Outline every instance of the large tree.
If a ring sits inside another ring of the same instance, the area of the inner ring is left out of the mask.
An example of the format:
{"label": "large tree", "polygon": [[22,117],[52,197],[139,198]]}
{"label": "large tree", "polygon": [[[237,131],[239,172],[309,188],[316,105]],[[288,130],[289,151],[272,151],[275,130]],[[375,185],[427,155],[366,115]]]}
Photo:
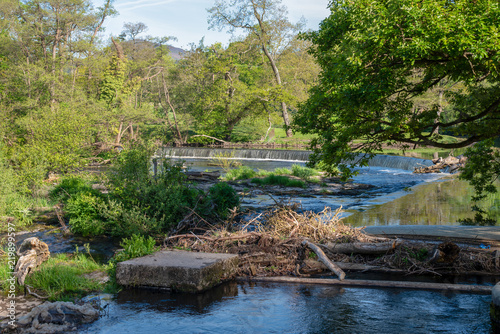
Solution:
{"label": "large tree", "polygon": [[[319,82],[311,91],[311,95],[295,119],[296,128],[301,132],[317,134],[315,159],[324,161],[329,165],[339,165],[349,176],[349,164],[342,163],[349,160],[364,163],[382,148],[382,144],[403,143],[406,147],[425,145],[449,149],[466,147],[474,143],[498,137],[500,129],[500,6],[497,0],[432,0],[343,0],[330,3],[331,15],[322,22],[319,31],[304,35],[313,43],[312,52],[322,69]],[[433,103],[421,103],[421,98],[433,92],[437,97]],[[459,140],[454,143],[444,142],[442,133],[455,135]],[[446,99],[446,110],[442,105]]]}
{"label": "large tree", "polygon": [[[221,30],[225,27],[229,27],[229,32],[233,32],[237,29],[243,29],[249,32],[255,37],[256,41],[261,48],[271,67],[276,84],[280,89],[283,83],[277,63],[277,59],[281,53],[294,38],[298,30],[302,27],[301,23],[295,25],[289,22],[286,16],[287,12],[286,7],[282,6],[280,0],[216,0],[214,6],[207,10],[210,14],[209,21],[211,28],[217,28]],[[280,102],[282,114],[286,131],[287,137],[292,137],[292,132],[290,125],[290,119],[285,100],[282,98]]]}

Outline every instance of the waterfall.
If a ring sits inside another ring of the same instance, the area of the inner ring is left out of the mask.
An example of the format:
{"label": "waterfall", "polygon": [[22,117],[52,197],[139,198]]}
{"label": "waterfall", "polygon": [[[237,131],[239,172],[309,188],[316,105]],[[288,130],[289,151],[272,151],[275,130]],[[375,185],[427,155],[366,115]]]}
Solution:
{"label": "waterfall", "polygon": [[244,149],[201,148],[181,147],[176,148],[167,147],[159,150],[156,155],[160,157],[191,158],[211,159],[219,155],[232,155],[229,159],[246,160],[263,160],[286,161],[304,162],[308,161],[309,156],[312,152],[308,151],[290,150]]}
{"label": "waterfall", "polygon": [[376,155],[369,161],[368,165],[375,167],[383,167],[400,169],[413,171],[416,167],[425,167],[433,165],[432,160],[414,158],[410,157],[395,156],[387,155]]}
{"label": "waterfall", "polygon": [[[311,151],[287,150],[253,149],[194,148],[192,147],[166,147],[159,149],[156,153],[156,157],[163,158],[174,158],[187,159],[191,158],[206,159],[210,159],[214,158],[218,155],[232,155],[229,159],[246,160],[269,160],[280,161],[303,162],[307,162]],[[432,165],[431,160],[407,157],[384,155],[377,155],[369,161],[368,166],[393,168],[413,171],[417,167],[424,167]]]}

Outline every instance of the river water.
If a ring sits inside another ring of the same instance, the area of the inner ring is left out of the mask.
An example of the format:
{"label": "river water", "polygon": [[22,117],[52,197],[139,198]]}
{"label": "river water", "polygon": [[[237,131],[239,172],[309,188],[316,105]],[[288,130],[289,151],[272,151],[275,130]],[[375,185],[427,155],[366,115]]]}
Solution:
{"label": "river water", "polygon": [[108,314],[86,328],[82,329],[81,333],[229,333],[383,333],[387,334],[396,333],[448,333],[453,334],[464,333],[490,333],[489,306],[492,296],[393,289],[372,289],[329,287],[313,285],[236,283],[230,282],[202,294],[179,294],[156,290],[126,290],[119,293],[116,298],[108,303]]}
{"label": "river water", "polygon": [[[375,166],[357,168],[359,174],[353,178],[353,182],[371,185],[375,187],[362,193],[351,196],[318,196],[311,198],[298,196],[274,197],[286,202],[290,201],[300,203],[303,209],[318,212],[322,211],[326,206],[336,209],[342,206],[344,222],[354,226],[389,225],[458,225],[460,219],[473,218],[474,214],[471,209],[471,198],[474,191],[468,184],[447,173],[415,174],[408,170],[396,168]],[[245,160],[239,160],[245,165],[254,169],[271,170],[278,168],[290,168],[294,164],[305,165],[304,161]],[[186,166],[193,171],[220,170],[218,167],[209,166],[210,159],[204,158],[183,157]],[[261,195],[256,197],[244,198],[241,206],[254,209],[267,207],[275,203],[273,197]],[[495,197],[487,202],[487,207],[492,213],[494,217],[500,218],[500,198]],[[399,157],[403,160],[409,158]]]}
{"label": "river water", "polygon": [[[81,333],[306,333],[465,333],[491,333],[489,314],[490,295],[479,295],[416,290],[348,288],[289,284],[239,283],[229,282],[202,294],[186,294],[150,289],[128,289],[102,302],[106,307],[107,314],[95,322],[81,329]],[[401,224],[455,225],[459,219],[473,216],[470,210],[471,189],[464,183],[456,180],[445,174],[413,174],[408,170],[383,166],[370,166],[359,170],[359,175],[352,181],[374,185],[373,189],[355,196],[321,196],[314,198],[295,197],[291,200],[300,202],[305,210],[321,211],[325,206],[344,207],[344,221],[355,226]],[[243,160],[244,164],[256,169],[271,170],[278,167],[290,167],[295,163],[303,165],[304,161]],[[190,170],[197,171],[216,169],[207,165],[208,160],[191,157],[183,157]],[[265,197],[244,199],[243,206],[269,205],[274,202]]]}

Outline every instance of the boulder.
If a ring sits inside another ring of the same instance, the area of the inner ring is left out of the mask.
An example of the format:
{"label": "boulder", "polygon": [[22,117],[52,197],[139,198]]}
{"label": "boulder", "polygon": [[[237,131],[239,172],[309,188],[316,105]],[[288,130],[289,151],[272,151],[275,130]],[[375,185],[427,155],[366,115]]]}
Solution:
{"label": "boulder", "polygon": [[17,250],[17,254],[19,257],[15,269],[15,276],[17,280],[20,285],[24,285],[25,278],[30,271],[38,266],[45,261],[50,257],[50,253],[48,245],[44,242],[35,237],[31,237],[24,240]]}
{"label": "boulder", "polygon": [[83,324],[92,322],[98,319],[100,314],[99,310],[89,304],[79,305],[69,302],[47,302],[43,304],[35,307],[29,313],[22,317],[17,322],[17,326],[24,333],[65,333],[76,330],[76,326]]}

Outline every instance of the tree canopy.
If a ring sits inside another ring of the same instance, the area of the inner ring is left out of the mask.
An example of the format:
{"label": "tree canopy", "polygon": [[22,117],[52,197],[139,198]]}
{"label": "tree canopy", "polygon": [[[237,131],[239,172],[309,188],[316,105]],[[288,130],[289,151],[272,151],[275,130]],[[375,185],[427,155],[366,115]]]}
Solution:
{"label": "tree canopy", "polygon": [[[406,148],[422,145],[453,149],[469,146],[474,143],[498,137],[500,130],[500,7],[499,1],[487,0],[468,1],[374,0],[343,0],[330,3],[331,15],[320,24],[320,30],[302,35],[313,43],[311,52],[321,67],[319,82],[311,91],[311,95],[295,118],[295,128],[301,132],[318,134],[318,138],[313,143],[315,150],[314,161],[322,160],[331,166],[338,164],[346,176],[350,175],[351,161],[363,164],[386,144],[401,143]],[[451,143],[443,140],[443,133],[459,137],[457,142]],[[420,103],[434,91],[437,98]]]}

